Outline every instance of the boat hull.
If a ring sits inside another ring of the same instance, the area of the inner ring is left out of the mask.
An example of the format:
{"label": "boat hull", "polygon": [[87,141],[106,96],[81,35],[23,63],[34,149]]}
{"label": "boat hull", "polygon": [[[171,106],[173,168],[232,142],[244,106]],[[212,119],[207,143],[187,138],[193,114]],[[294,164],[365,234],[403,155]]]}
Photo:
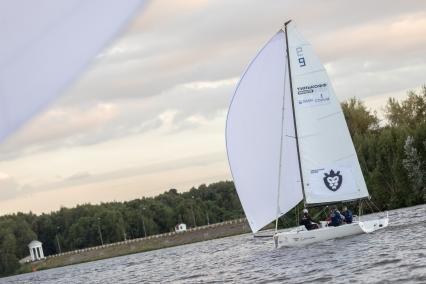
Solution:
{"label": "boat hull", "polygon": [[318,242],[360,234],[365,233],[370,233],[388,226],[389,220],[387,217],[378,219],[356,222],[335,227],[328,227],[328,226],[310,231],[306,230],[304,226],[297,227],[296,229],[286,232],[279,232],[273,236],[276,247],[287,247],[302,246]]}

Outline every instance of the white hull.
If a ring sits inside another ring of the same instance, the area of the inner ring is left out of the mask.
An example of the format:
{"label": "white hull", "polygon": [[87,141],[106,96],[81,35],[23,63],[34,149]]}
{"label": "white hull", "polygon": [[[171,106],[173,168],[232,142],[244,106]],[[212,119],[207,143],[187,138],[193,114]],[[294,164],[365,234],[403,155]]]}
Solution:
{"label": "white hull", "polygon": [[276,247],[286,246],[287,247],[302,246],[331,239],[340,238],[365,233],[370,233],[388,226],[389,221],[388,217],[379,219],[364,221],[354,222],[350,224],[347,224],[336,227],[325,227],[308,231],[303,225],[287,232],[279,232],[274,235],[274,239]]}

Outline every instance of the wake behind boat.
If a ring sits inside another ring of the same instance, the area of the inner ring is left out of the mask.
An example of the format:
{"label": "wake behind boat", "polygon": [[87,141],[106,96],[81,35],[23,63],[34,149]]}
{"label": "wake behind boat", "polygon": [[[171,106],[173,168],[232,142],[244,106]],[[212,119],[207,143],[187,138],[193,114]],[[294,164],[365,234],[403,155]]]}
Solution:
{"label": "wake behind boat", "polygon": [[[286,213],[303,200],[306,207],[355,201],[370,198],[359,163],[340,104],[335,95],[326,71],[310,45],[296,29],[293,23],[289,21],[262,49],[248,67],[238,84],[228,112],[226,134],[228,157],[236,188],[251,229],[254,233]],[[387,217],[368,221],[360,221],[336,227],[327,225],[323,222],[320,228],[308,231],[305,227],[299,227],[291,231],[274,234],[275,244],[285,246],[302,245],[324,240],[375,231],[388,225],[389,219]]]}

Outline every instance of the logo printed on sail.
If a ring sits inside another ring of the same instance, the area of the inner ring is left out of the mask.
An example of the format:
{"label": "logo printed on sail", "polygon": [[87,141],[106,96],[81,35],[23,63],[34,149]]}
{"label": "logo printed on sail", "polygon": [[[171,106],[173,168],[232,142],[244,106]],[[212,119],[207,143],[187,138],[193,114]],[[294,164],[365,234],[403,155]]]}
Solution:
{"label": "logo printed on sail", "polygon": [[296,50],[296,52],[299,64],[299,67],[303,67],[306,66],[305,57],[304,59],[303,51],[302,47],[297,47]]}
{"label": "logo printed on sail", "polygon": [[298,95],[301,95],[310,93],[314,93],[315,90],[319,88],[320,90],[320,91],[326,88],[327,87],[327,83],[318,83],[320,84],[315,84],[307,86],[297,87],[298,91]]}
{"label": "logo printed on sail", "polygon": [[318,105],[325,104],[330,102],[330,96],[328,90],[328,84],[324,82],[319,82],[321,83],[317,83],[309,85],[301,86],[297,86],[297,103],[300,105]]}
{"label": "logo printed on sail", "polygon": [[343,179],[342,174],[341,176],[340,171],[334,172],[335,171],[331,169],[329,173],[324,173],[324,177],[323,180],[325,185],[328,189],[332,191],[336,191],[341,187]]}

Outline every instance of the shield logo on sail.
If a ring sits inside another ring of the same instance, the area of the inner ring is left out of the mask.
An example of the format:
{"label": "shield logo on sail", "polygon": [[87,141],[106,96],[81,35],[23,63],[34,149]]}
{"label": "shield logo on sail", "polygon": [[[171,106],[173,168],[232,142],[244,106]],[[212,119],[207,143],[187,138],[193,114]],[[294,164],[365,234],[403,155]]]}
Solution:
{"label": "shield logo on sail", "polygon": [[331,169],[329,173],[324,173],[325,177],[323,179],[325,185],[328,189],[332,191],[336,191],[341,187],[343,179],[342,174],[341,176],[340,171],[334,172],[335,171]]}

